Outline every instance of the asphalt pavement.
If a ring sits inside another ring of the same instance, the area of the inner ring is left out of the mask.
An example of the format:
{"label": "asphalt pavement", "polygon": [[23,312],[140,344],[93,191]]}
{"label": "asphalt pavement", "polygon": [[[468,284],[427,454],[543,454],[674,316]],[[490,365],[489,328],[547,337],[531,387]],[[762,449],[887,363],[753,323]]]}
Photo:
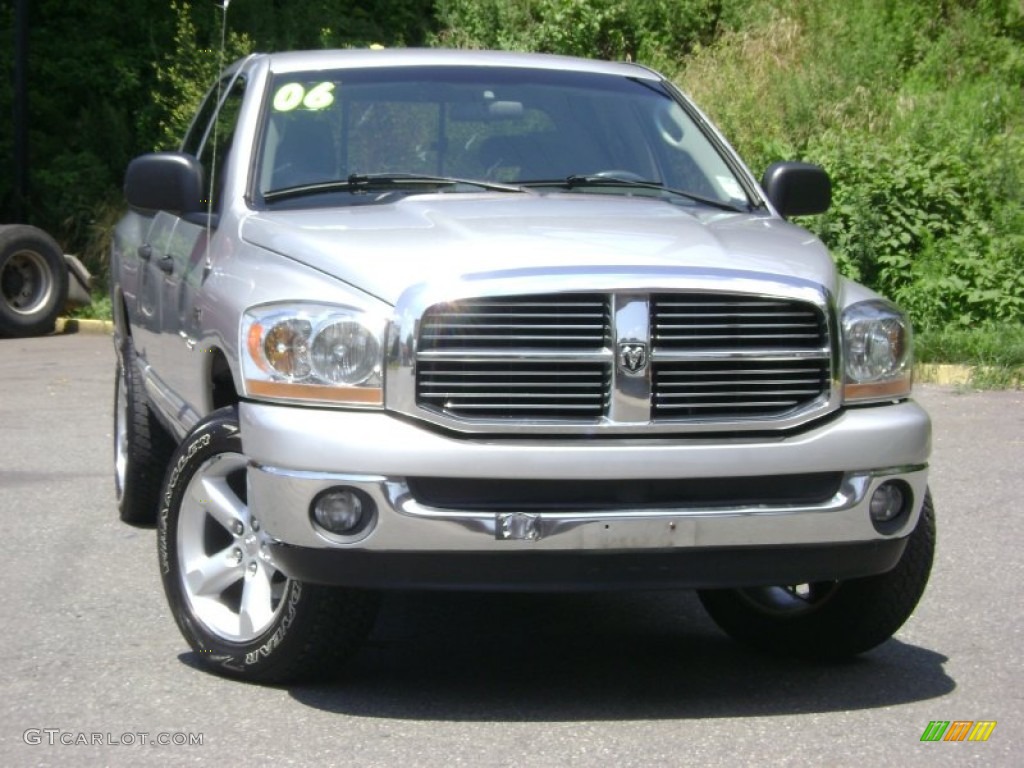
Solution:
{"label": "asphalt pavement", "polygon": [[[256,687],[219,678],[201,671],[165,606],[156,566],[154,532],[118,522],[112,476],[113,349],[109,337],[79,333],[26,340],[0,339],[0,518],[3,546],[0,562],[0,766],[196,765],[439,766],[847,766],[1024,765],[1024,619],[1021,614],[1024,466],[1024,392],[979,392],[927,385],[915,393],[935,420],[932,480],[939,530],[937,561],[923,603],[895,639],[855,660],[837,665],[771,659],[741,649],[714,628],[690,592],[574,596],[389,594],[372,639],[341,680],[291,688]],[[926,727],[933,721],[997,721],[988,742],[921,742]]]}

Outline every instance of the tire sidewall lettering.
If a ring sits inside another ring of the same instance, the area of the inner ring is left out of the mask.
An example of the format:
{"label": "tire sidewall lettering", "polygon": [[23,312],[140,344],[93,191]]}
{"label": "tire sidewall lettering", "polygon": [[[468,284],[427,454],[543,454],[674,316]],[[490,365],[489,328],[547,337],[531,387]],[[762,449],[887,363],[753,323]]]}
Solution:
{"label": "tire sidewall lettering", "polygon": [[171,564],[169,546],[168,542],[172,533],[169,528],[170,511],[179,481],[190,460],[196,456],[200,450],[208,447],[212,441],[212,436],[208,433],[201,435],[189,445],[185,452],[176,461],[169,473],[165,485],[165,491],[163,495],[163,504],[158,514],[158,554],[161,572],[165,576],[170,576],[171,570]]}
{"label": "tire sidewall lettering", "polygon": [[245,665],[251,665],[258,663],[261,658],[269,658],[274,651],[280,646],[296,618],[297,612],[302,590],[300,582],[292,581],[290,588],[287,608],[279,620],[279,625],[268,640],[256,650],[245,654]]}
{"label": "tire sidewall lettering", "polygon": [[302,583],[293,580],[288,584],[285,608],[263,635],[248,643],[238,644],[225,641],[213,635],[193,615],[181,591],[181,566],[176,561],[178,507],[188,485],[205,460],[225,450],[239,453],[240,447],[226,442],[237,440],[239,432],[236,424],[214,418],[185,441],[172,458],[165,479],[157,521],[158,533],[157,538],[159,565],[168,599],[171,604],[176,621],[195,652],[205,664],[238,675],[276,663],[277,652],[291,640],[292,627],[302,623],[304,604]]}

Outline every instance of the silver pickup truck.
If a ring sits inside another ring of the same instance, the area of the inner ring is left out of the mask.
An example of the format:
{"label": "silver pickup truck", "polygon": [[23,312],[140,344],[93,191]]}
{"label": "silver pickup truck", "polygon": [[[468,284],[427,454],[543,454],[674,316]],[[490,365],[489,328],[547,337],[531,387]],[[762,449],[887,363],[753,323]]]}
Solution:
{"label": "silver pickup truck", "polygon": [[927,483],[931,421],[911,397],[911,331],[906,316],[883,298],[841,276],[821,242],[786,218],[826,211],[832,192],[824,170],[804,163],[775,163],[758,183],[706,117],[669,81],[643,66],[537,55],[433,50],[367,50],[253,55],[230,66],[213,86],[177,152],[147,154],[131,162],[124,185],[130,210],[115,229],[111,289],[116,323],[115,463],[120,515],[128,523],[156,522],[160,570],[172,614],[200,661],[219,673],[259,682],[284,682],[320,673],[352,654],[371,627],[380,589],[573,590],[696,588],[711,617],[732,637],[762,650],[808,657],[847,657],[881,644],[907,620],[926,586],[932,560],[935,524]]}

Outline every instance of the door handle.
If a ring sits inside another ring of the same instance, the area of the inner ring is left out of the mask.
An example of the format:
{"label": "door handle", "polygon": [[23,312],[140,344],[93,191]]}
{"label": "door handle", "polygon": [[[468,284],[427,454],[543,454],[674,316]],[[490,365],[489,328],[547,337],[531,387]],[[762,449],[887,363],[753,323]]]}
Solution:
{"label": "door handle", "polygon": [[140,245],[137,249],[137,253],[140,259],[147,262],[151,259],[152,253],[152,246],[147,243]]}

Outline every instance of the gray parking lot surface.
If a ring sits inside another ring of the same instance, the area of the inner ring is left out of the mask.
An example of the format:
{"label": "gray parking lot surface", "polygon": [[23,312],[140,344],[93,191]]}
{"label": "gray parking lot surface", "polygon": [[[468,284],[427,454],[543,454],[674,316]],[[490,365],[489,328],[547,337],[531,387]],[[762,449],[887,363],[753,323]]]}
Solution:
{"label": "gray parking lot surface", "polygon": [[[114,355],[109,337],[72,335],[0,342],[0,515],[4,541],[0,567],[0,765],[221,765],[582,766],[767,765],[1020,765],[1024,759],[1024,683],[1020,600],[1024,442],[1024,394],[920,387],[915,395],[932,413],[935,428],[932,478],[939,528],[938,558],[923,602],[894,640],[852,662],[827,665],[772,659],[745,651],[716,630],[690,592],[596,595],[388,594],[374,636],[342,679],[294,688],[260,688],[201,672],[165,606],[157,571],[153,530],[126,526],[117,520],[112,479],[111,419]],[[997,721],[988,742],[921,742],[926,727],[933,721]]]}

